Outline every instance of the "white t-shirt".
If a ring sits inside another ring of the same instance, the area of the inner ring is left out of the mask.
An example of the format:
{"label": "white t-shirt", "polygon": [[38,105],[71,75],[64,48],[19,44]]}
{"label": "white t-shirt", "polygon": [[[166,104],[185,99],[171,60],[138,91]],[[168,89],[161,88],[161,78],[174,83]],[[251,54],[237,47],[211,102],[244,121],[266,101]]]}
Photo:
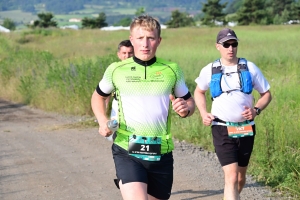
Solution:
{"label": "white t-shirt", "polygon": [[[252,108],[253,106],[254,98],[252,94],[246,94],[240,91],[236,90],[228,93],[223,93],[218,97],[214,98],[212,104],[212,108],[211,112],[215,117],[225,121],[232,122],[241,122],[245,120],[241,114],[245,109],[244,106]],[[234,89],[240,89],[240,81],[238,73],[230,73],[233,72],[237,72],[237,65],[231,66],[226,66],[222,65],[223,74],[221,84],[222,91],[226,91]],[[270,89],[270,85],[263,75],[259,68],[253,63],[247,60],[247,65],[252,78],[253,88],[260,93],[265,93]],[[199,77],[196,78],[195,81],[200,89],[205,91],[209,89],[212,73],[212,63],[210,63],[201,70]]]}

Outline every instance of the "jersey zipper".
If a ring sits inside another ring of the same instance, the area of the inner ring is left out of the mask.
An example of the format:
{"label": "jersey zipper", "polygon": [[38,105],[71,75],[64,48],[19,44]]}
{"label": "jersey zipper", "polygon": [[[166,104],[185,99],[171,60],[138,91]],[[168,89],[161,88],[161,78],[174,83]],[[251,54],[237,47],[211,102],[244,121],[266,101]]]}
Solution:
{"label": "jersey zipper", "polygon": [[146,81],[147,77],[147,63],[146,61],[144,68],[145,66],[145,77],[144,77]]}

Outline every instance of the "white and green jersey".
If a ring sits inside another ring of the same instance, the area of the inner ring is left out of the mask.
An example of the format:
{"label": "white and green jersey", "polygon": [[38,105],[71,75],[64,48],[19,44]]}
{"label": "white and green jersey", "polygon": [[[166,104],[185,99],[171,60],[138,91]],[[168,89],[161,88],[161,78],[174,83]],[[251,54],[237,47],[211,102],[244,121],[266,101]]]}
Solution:
{"label": "white and green jersey", "polygon": [[105,72],[102,80],[100,81],[99,86],[98,93],[103,96],[107,96],[115,89],[118,101],[119,114],[118,115],[120,126],[119,130],[117,132],[117,137],[114,142],[121,147],[127,150],[128,148],[128,141],[129,135],[135,134],[136,135],[143,136],[162,137],[161,153],[163,154],[172,151],[174,147],[170,131],[170,112],[172,109],[171,103],[169,97],[170,94],[187,99],[191,96],[185,83],[183,73],[176,63],[171,62],[155,57],[149,61],[142,61],[134,57],[120,62],[116,62],[110,65]]}

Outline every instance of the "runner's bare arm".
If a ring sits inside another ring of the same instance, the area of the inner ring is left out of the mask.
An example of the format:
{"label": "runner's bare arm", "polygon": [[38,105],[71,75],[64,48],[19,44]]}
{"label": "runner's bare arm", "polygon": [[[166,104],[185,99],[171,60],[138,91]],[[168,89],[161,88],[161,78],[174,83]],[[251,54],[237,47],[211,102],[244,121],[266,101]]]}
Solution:
{"label": "runner's bare arm", "polygon": [[259,109],[264,110],[268,105],[271,101],[272,100],[272,96],[270,91],[268,89],[268,91],[264,93],[260,93],[260,97],[261,96],[258,100],[255,106],[256,107],[261,108]]}
{"label": "runner's bare arm", "polygon": [[212,114],[207,112],[206,103],[206,99],[205,95],[206,91],[202,90],[197,86],[194,92],[195,101],[198,109],[201,115],[203,124],[207,126],[211,125],[212,121],[213,121],[214,117]]}
{"label": "runner's bare arm", "polygon": [[92,96],[91,101],[92,111],[93,109],[94,114],[97,119],[99,126],[99,134],[100,134],[106,137],[110,135],[112,133],[108,128],[106,124],[108,120],[107,116],[106,115],[106,101],[107,97],[104,97],[98,94],[96,90],[95,90]]}

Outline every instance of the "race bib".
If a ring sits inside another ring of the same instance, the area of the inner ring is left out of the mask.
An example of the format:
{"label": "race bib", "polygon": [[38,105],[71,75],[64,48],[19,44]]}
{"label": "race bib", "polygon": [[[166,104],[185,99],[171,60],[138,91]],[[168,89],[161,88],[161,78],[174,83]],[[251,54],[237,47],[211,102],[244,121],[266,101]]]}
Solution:
{"label": "race bib", "polygon": [[128,151],[129,155],[133,156],[140,159],[150,161],[159,161],[161,157],[160,151],[161,149],[161,137],[151,137],[141,136],[131,135],[129,136],[129,140]]}
{"label": "race bib", "polygon": [[235,123],[231,122],[227,122],[226,125],[227,125],[228,135],[231,138],[238,138],[242,137],[253,136],[253,132],[252,125],[246,122],[239,122]]}

